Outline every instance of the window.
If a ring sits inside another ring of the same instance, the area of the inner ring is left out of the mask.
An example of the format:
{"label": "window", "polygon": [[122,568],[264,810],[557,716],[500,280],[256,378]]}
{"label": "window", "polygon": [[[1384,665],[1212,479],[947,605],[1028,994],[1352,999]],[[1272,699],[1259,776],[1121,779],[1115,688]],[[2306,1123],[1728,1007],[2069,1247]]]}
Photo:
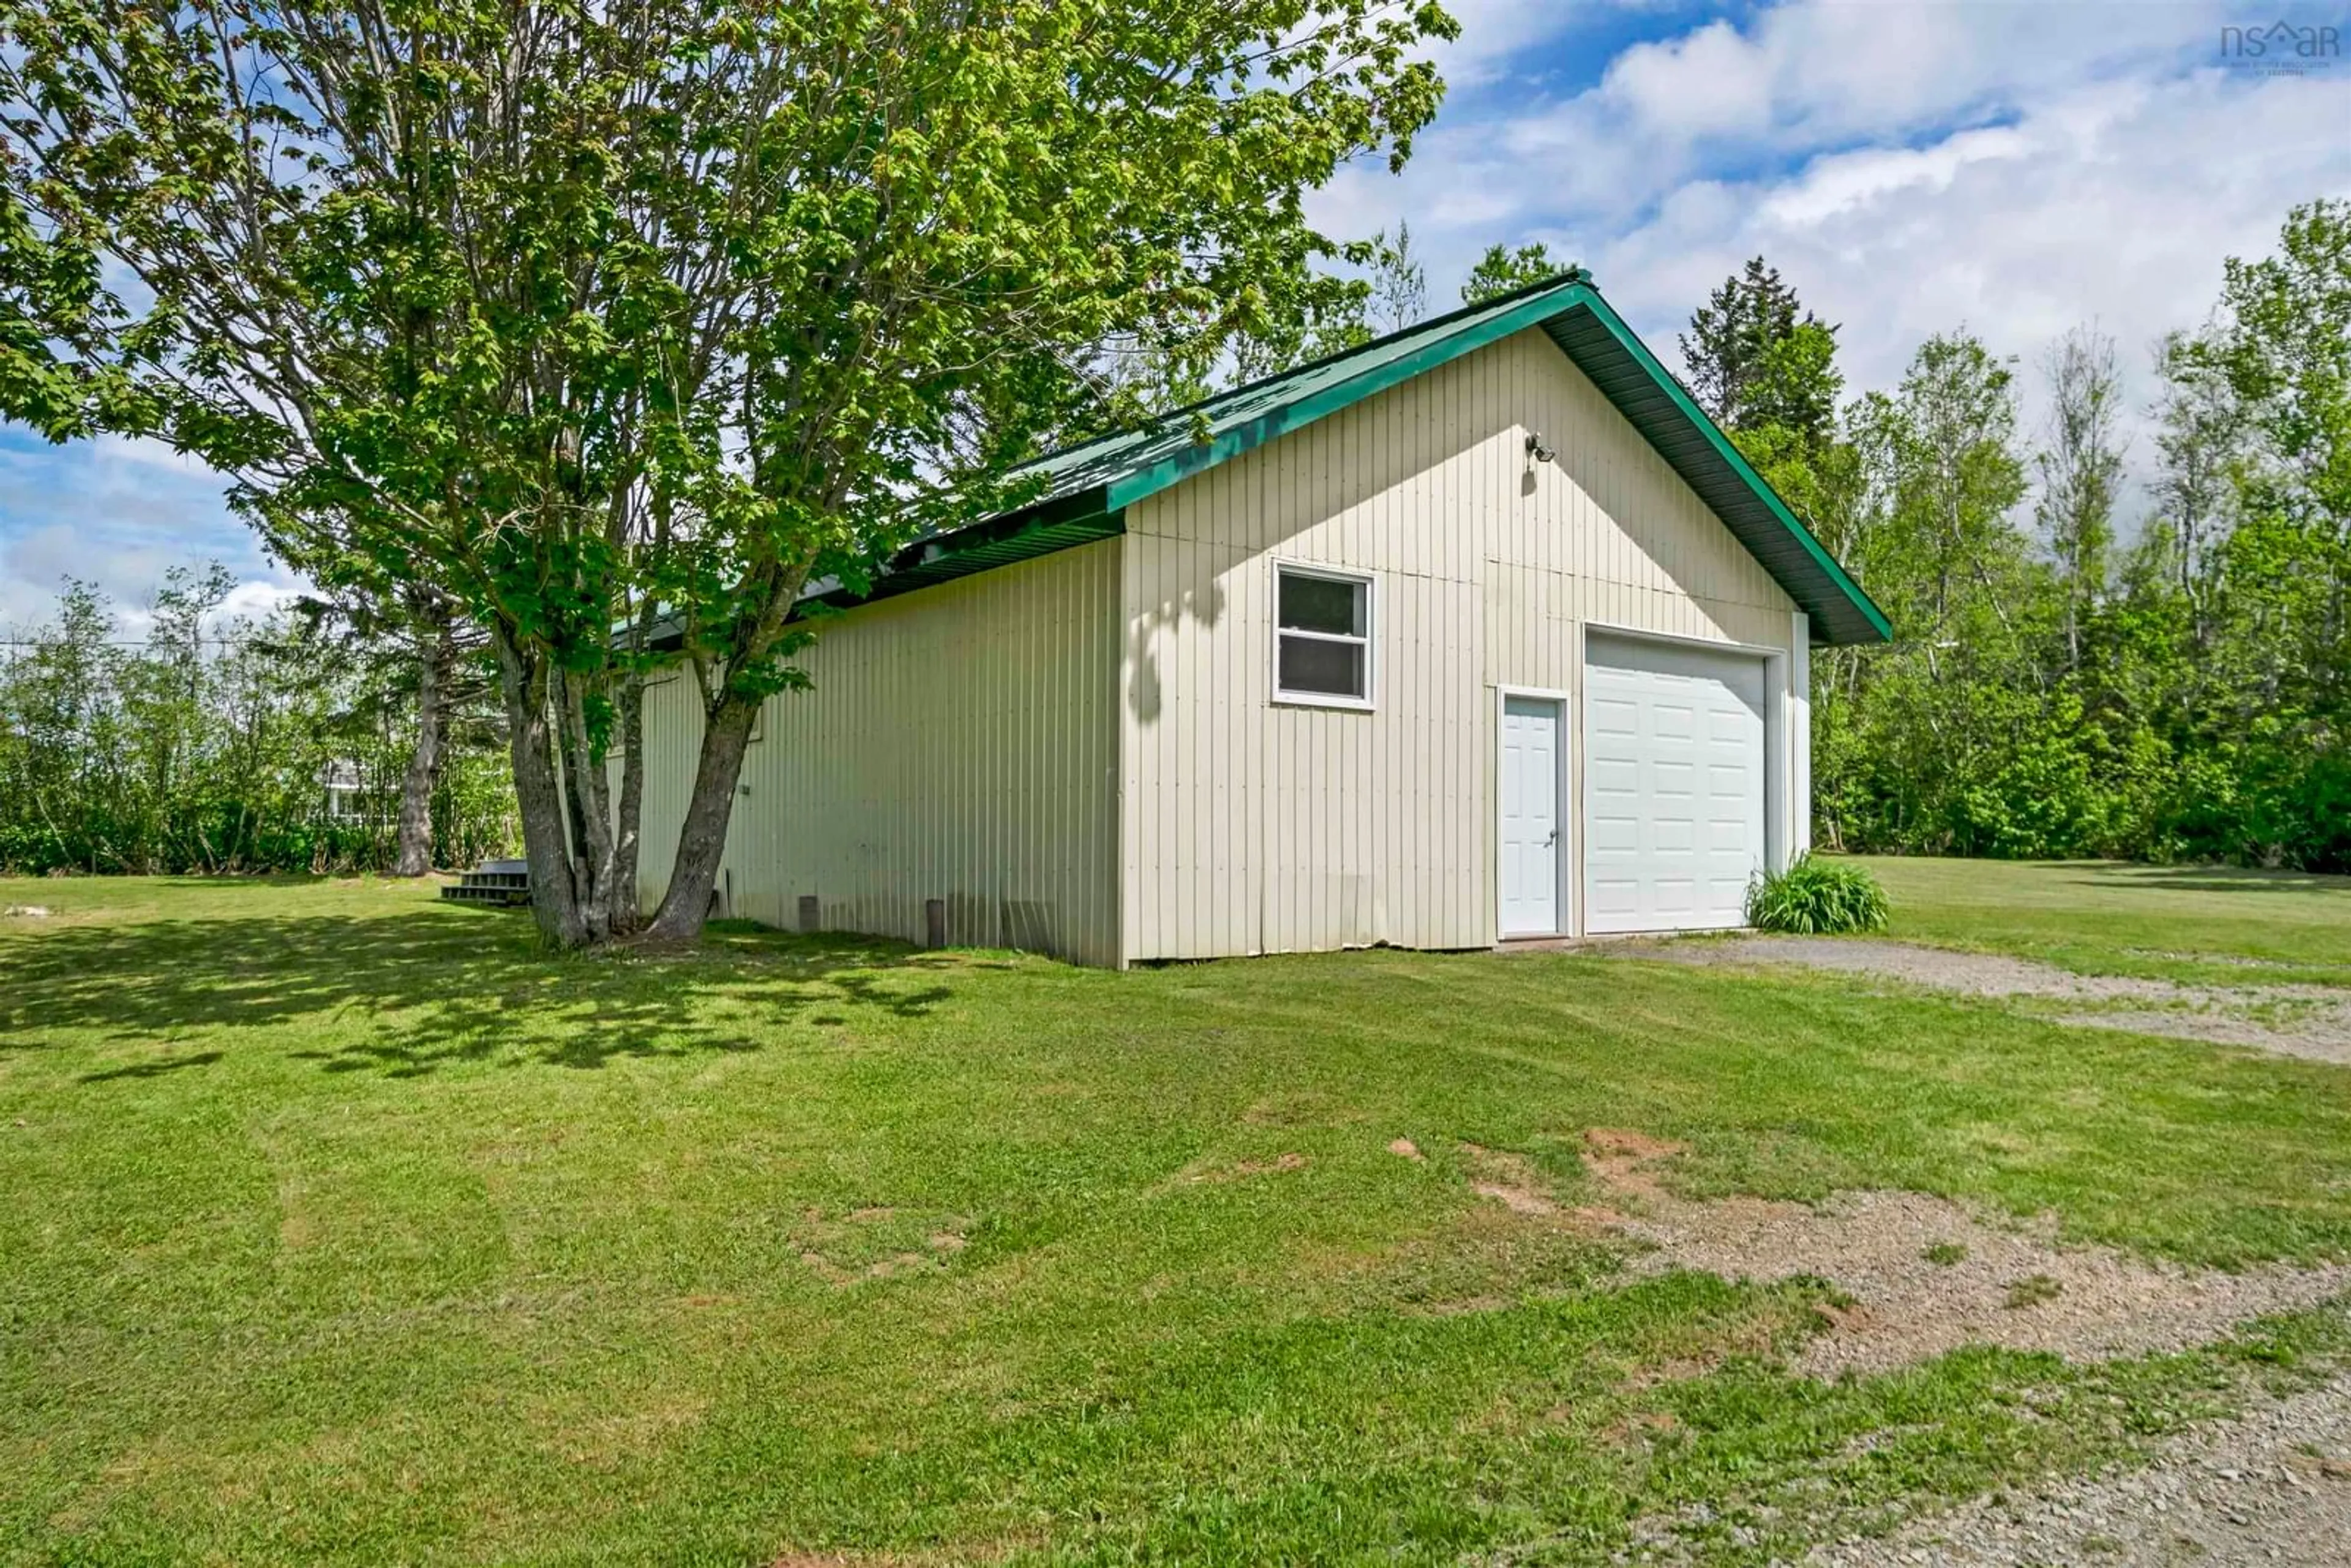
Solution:
{"label": "window", "polygon": [[1368,577],[1280,564],[1276,569],[1277,604],[1274,695],[1277,701],[1328,706],[1369,707],[1373,702],[1373,666],[1371,639],[1372,582]]}

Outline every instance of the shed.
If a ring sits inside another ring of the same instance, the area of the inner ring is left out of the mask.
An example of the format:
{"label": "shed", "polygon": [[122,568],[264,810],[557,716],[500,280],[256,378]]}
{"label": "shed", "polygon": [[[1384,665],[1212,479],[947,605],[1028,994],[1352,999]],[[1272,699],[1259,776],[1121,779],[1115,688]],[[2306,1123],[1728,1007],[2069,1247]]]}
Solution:
{"label": "shed", "polygon": [[[1808,843],[1810,648],[1886,639],[1884,617],[1578,270],[1177,411],[1150,426],[1039,459],[1037,500],[905,550],[800,659],[813,689],[771,698],[746,761],[719,884],[726,911],[771,924],[925,939],[941,907],[948,943],[1016,946],[1101,966],[1374,944],[1460,949],[1525,938],[1736,926],[1750,878]],[[656,901],[689,790],[701,721],[694,682],[670,677],[648,693],[643,862]]]}

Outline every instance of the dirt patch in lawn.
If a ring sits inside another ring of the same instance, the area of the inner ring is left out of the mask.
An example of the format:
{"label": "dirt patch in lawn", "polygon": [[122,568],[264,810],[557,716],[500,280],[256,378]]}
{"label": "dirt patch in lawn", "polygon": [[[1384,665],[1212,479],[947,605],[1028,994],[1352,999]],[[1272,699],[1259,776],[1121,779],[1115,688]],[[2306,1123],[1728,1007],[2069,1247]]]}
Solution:
{"label": "dirt patch in lawn", "polygon": [[967,1246],[971,1222],[967,1217],[867,1205],[834,1216],[820,1208],[810,1208],[794,1228],[802,1264],[836,1289],[939,1269]]}
{"label": "dirt patch in lawn", "polygon": [[1655,1172],[1656,1163],[1684,1151],[1685,1145],[1628,1130],[1596,1128],[1585,1132],[1583,1158],[1586,1167],[1603,1186],[1614,1192],[1654,1199],[1666,1197]]}
{"label": "dirt patch in lawn", "polygon": [[1187,1165],[1154,1190],[1167,1191],[1182,1186],[1221,1184],[1304,1170],[1310,1163],[1306,1155],[1293,1151],[1286,1151],[1269,1157],[1231,1160],[1219,1156],[1204,1157]]}
{"label": "dirt patch in lawn", "polygon": [[2351,1065],[2351,993],[2341,988],[2302,984],[2222,986],[2187,985],[2158,978],[2077,975],[2053,967],[2004,956],[1955,951],[1883,940],[1753,936],[1739,937],[1620,942],[1593,949],[1609,955],[1703,966],[1793,966],[1869,976],[1974,996],[2079,1003],[2096,1009],[2056,1014],[2064,1023],[2193,1039]]}
{"label": "dirt patch in lawn", "polygon": [[1472,1186],[1520,1214],[1552,1214],[1644,1246],[1630,1266],[1638,1274],[1686,1269],[1764,1282],[1801,1277],[1826,1281],[1844,1300],[1823,1306],[1821,1330],[1795,1357],[1796,1370],[1819,1376],[1888,1369],[1976,1343],[2101,1360],[2210,1342],[2253,1317],[2313,1305],[2351,1290],[2351,1264],[2306,1269],[2270,1267],[2232,1273],[2143,1260],[2103,1246],[2059,1246],[2053,1219],[2021,1225],[1991,1222],[1943,1198],[1912,1192],[1845,1191],[1814,1206],[1747,1197],[1701,1202],[1675,1195],[1658,1178],[1677,1145],[1613,1129],[1586,1134],[1583,1161],[1610,1202],[1562,1211],[1521,1157],[1471,1148]]}
{"label": "dirt patch in lawn", "polygon": [[1558,1212],[1559,1207],[1551,1195],[1550,1185],[1531,1161],[1520,1155],[1489,1149],[1474,1144],[1462,1145],[1469,1166],[1472,1190],[1489,1200],[1499,1202],[1514,1213],[1528,1216],[1548,1216]]}

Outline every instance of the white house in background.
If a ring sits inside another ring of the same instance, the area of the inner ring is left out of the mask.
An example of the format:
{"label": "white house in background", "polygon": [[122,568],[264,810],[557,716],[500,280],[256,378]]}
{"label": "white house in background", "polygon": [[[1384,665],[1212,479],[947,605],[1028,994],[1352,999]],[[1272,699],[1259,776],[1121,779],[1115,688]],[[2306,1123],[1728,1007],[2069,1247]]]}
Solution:
{"label": "white house in background", "polygon": [[[1805,846],[1809,821],[1808,648],[1886,639],[1886,622],[1578,271],[1216,398],[1144,429],[1040,459],[1040,500],[912,548],[803,656],[814,689],[772,698],[746,763],[720,883],[726,909],[768,924],[1040,950],[1096,966],[1376,944],[1467,949],[1518,938],[1738,925],[1750,875]],[[643,859],[651,901],[674,848],[700,737],[695,682],[671,677],[649,695]]]}
{"label": "white house in background", "polygon": [[327,820],[337,827],[365,822],[369,816],[369,792],[359,763],[346,759],[336,759],[327,763],[320,769],[318,781],[324,793]]}

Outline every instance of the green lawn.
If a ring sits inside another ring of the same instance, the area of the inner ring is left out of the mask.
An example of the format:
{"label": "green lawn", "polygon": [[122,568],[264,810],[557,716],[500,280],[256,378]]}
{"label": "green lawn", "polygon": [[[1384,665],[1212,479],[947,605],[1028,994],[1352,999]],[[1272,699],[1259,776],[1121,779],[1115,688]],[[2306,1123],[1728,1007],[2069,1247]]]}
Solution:
{"label": "green lawn", "polygon": [[2205,984],[2304,982],[2351,986],[2351,877],[2202,866],[2151,866],[2101,862],[2011,862],[1855,856],[1880,878],[1896,907],[1896,935],[1934,945],[2007,952],[2085,973],[2154,977]]}
{"label": "green lawn", "polygon": [[[998,954],[943,954],[727,930],[692,957],[544,960],[522,921],[380,883],[0,882],[0,903],[49,905],[48,919],[0,919],[0,1561],[567,1563],[1583,1561],[1703,1504],[1723,1558],[1760,1557],[1886,1508],[2088,1462],[2241,1396],[2246,1377],[2335,1365],[2351,1337],[2339,1310],[2276,1322],[2218,1351],[2091,1367],[1989,1350],[1831,1385],[1791,1376],[1775,1354],[1821,1328],[1825,1286],[1625,1276],[1612,1247],[1470,1191],[1463,1144],[1523,1153],[1577,1200],[1583,1128],[1627,1127],[1689,1143],[1671,1178],[1687,1191],[1812,1197],[1843,1186],[1915,1187],[2020,1213],[2053,1208],[2068,1235],[2208,1264],[2351,1254],[2351,1071],[2040,1021],[1989,1004],[1876,994],[1844,982],[1568,955],[1348,954],[1102,974]],[[1978,868],[1886,862],[1902,933],[2064,955],[2147,949],[2316,961],[2351,946],[2342,890],[2214,891],[2126,873],[1994,867],[2008,891],[1970,903]]]}

